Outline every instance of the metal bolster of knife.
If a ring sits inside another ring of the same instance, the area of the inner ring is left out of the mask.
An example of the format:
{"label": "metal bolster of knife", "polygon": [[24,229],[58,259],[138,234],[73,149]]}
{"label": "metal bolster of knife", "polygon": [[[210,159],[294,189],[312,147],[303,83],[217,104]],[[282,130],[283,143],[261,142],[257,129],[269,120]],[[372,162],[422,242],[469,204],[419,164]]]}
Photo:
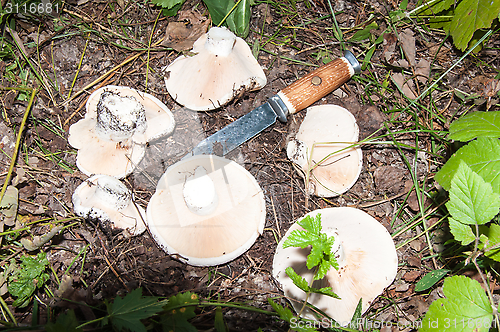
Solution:
{"label": "metal bolster of knife", "polygon": [[278,95],[274,95],[268,99],[268,102],[271,107],[276,114],[279,121],[286,123],[287,121],[288,109],[285,104],[282,100]]}

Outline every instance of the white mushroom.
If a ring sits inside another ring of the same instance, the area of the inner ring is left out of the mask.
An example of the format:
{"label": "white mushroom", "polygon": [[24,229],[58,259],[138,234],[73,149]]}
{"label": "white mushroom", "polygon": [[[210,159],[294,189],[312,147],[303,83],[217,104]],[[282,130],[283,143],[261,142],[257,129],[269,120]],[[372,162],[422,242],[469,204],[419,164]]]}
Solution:
{"label": "white mushroom", "polygon": [[105,175],[95,175],[85,181],[77,187],[72,197],[74,210],[76,214],[82,217],[99,219],[102,222],[111,222],[113,228],[124,229],[132,236],[138,235],[145,231],[146,228],[144,223],[146,216],[144,209],[133,202],[133,196],[130,190],[119,180],[111,176]]}
{"label": "white mushroom", "polygon": [[198,155],[181,161],[168,168],[161,178],[147,208],[147,219],[149,230],[158,244],[170,254],[178,255],[180,259],[191,265],[200,266],[209,266],[223,264],[236,258],[249,249],[263,230],[266,214],[264,196],[258,184],[252,175],[241,166],[234,162],[221,157],[205,155]]}
{"label": "white mushroom", "polygon": [[145,151],[145,143],[171,133],[174,129],[175,123],[172,113],[163,103],[153,96],[127,87],[107,86],[97,90],[91,94],[86,104],[86,112],[85,117],[70,127],[68,139],[69,144],[78,150],[77,161],[77,167],[84,173],[89,176],[93,174],[107,174],[118,178],[122,178],[131,173],[135,167],[143,158]]}
{"label": "white mushroom", "polygon": [[[324,278],[313,283],[314,288],[330,287],[341,299],[337,299],[324,295],[312,294],[308,297],[308,302],[324,312],[342,326],[346,326],[351,320],[360,299],[362,299],[362,312],[366,311],[374,299],[384,291],[393,281],[397,273],[398,259],[393,241],[387,230],[376,220],[363,211],[354,208],[344,207],[316,210],[306,214],[314,218],[317,214],[321,214],[322,230],[329,236],[335,236],[334,249],[339,265],[339,269],[330,269]],[[273,262],[273,276],[279,281],[286,296],[294,300],[305,301],[306,293],[298,288],[286,274],[285,269],[290,266],[300,275],[309,281],[313,278],[313,271],[306,268],[306,258],[310,251],[309,247],[303,249],[295,247],[289,247],[283,250],[283,243],[293,230],[302,229],[296,222],[289,229],[278,245]],[[311,310],[306,308],[303,312],[303,317],[313,319],[317,316]],[[302,307],[302,303],[292,300],[292,304],[298,312]]]}
{"label": "white mushroom", "polygon": [[[323,197],[332,197],[342,194],[354,185],[360,175],[362,167],[362,149],[350,146],[358,140],[359,130],[353,115],[347,109],[334,105],[321,105],[308,108],[306,116],[303,121],[295,138],[291,139],[287,147],[287,156],[302,170],[301,175],[309,179],[310,193]],[[306,175],[310,172],[309,177]]]}
{"label": "white mushroom", "polygon": [[242,39],[236,36],[226,28],[212,27],[208,33],[203,35],[194,43],[192,51],[196,55],[190,56],[182,55],[176,59],[167,67],[165,81],[169,94],[180,104],[192,110],[201,111],[211,110],[221,107],[245,91],[250,90],[256,90],[262,88],[267,82],[264,72],[254,57],[247,43]]}

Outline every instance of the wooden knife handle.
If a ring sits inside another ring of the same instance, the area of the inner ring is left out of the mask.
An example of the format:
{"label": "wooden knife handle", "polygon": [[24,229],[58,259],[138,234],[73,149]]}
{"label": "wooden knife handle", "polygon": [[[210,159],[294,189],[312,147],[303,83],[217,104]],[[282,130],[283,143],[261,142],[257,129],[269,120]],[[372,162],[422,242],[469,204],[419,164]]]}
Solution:
{"label": "wooden knife handle", "polygon": [[355,71],[360,71],[354,68],[346,57],[340,57],[322,66],[280,91],[278,95],[287,107],[289,112],[293,114],[304,109],[336,89],[349,80],[354,75]]}

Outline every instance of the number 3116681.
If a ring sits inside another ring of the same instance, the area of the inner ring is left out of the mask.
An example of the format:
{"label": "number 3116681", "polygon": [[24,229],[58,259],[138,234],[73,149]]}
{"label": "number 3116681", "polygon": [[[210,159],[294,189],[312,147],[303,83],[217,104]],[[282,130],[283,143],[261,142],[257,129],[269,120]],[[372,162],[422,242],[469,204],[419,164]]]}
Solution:
{"label": "number 3116681", "polygon": [[53,3],[46,1],[40,2],[25,2],[21,4],[8,2],[5,5],[3,9],[5,14],[12,14],[10,13],[19,14],[30,14],[34,15],[55,14],[59,13],[59,3]]}

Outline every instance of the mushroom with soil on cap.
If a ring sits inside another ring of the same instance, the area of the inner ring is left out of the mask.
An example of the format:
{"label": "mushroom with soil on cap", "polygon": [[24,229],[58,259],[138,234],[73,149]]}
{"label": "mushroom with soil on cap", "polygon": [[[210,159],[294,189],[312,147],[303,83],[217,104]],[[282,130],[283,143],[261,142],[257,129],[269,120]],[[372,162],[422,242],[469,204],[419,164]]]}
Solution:
{"label": "mushroom with soil on cap", "polygon": [[85,117],[70,127],[68,139],[69,144],[78,150],[77,159],[77,167],[88,176],[95,174],[106,174],[119,178],[129,175],[144,156],[146,143],[171,133],[175,126],[174,116],[163,103],[153,96],[127,87],[113,86],[105,86],[92,93],[87,101]]}
{"label": "mushroom with soil on cap", "polygon": [[[316,210],[305,215],[315,218],[317,214],[321,214],[322,231],[328,236],[333,236],[335,240],[332,249],[337,259],[339,269],[332,268],[327,272],[324,278],[313,283],[314,288],[332,287],[332,291],[338,295],[340,299],[333,298],[329,296],[313,293],[308,297],[307,301],[328,315],[341,325],[346,326],[351,320],[360,299],[362,299],[362,312],[366,311],[374,299],[382,293],[384,289],[392,283],[397,273],[398,259],[394,243],[388,231],[376,220],[366,213],[358,209],[347,207],[339,207]],[[307,256],[310,251],[309,247],[304,248],[292,247],[283,248],[283,243],[293,230],[302,229],[296,222],[289,229],[279,243],[273,261],[273,275],[281,285],[284,295],[292,299],[292,306],[299,312],[303,304],[298,302],[306,300],[306,294],[294,284],[285,272],[286,267],[291,267],[309,282],[313,277],[314,273],[313,269],[309,270],[306,265]],[[317,319],[315,314],[309,307],[302,311],[302,317],[310,319]]]}
{"label": "mushroom with soil on cap", "polygon": [[111,222],[111,227],[117,229],[123,229],[126,231],[125,235],[135,236],[144,232],[146,228],[144,221],[146,220],[146,214],[144,209],[133,202],[133,196],[130,190],[119,180],[114,177],[100,174],[102,175],[94,175],[79,185],[72,196],[73,206],[75,213],[81,217],[98,219],[102,222]]}
{"label": "mushroom with soil on cap", "polygon": [[154,239],[164,250],[191,265],[200,266],[210,266],[223,264],[236,258],[248,250],[263,231],[266,214],[264,196],[254,177],[241,166],[234,162],[221,157],[209,155],[199,155],[182,160],[169,167],[160,179],[155,192],[147,206],[147,219],[148,227]]}
{"label": "mushroom with soil on cap", "polygon": [[256,90],[262,88],[267,82],[264,72],[253,55],[247,43],[224,27],[212,27],[208,32],[197,39],[193,46],[192,51],[196,55],[190,56],[182,55],[173,61],[166,69],[165,81],[169,94],[180,104],[192,110],[201,111],[212,110],[221,107],[248,90]]}
{"label": "mushroom with soil on cap", "polygon": [[308,193],[323,197],[332,197],[342,194],[352,187],[360,175],[362,167],[362,153],[361,148],[351,146],[358,140],[359,130],[354,117],[348,110],[336,105],[320,105],[309,108],[296,136],[290,140],[287,146],[287,156],[301,170],[300,174],[305,178]]}

